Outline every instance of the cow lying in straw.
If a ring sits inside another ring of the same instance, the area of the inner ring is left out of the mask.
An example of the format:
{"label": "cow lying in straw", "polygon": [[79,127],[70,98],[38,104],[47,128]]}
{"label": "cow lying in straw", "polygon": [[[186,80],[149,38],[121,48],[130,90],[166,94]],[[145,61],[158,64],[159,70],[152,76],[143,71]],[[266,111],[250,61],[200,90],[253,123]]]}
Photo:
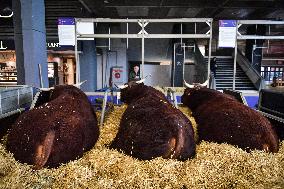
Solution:
{"label": "cow lying in straw", "polygon": [[199,139],[209,141],[220,143],[228,143],[239,147],[247,151],[255,149],[262,150],[269,152],[277,152],[279,147],[278,137],[269,121],[259,113],[252,109],[240,103],[231,96],[227,95],[215,90],[204,88],[207,84],[203,85],[190,85],[186,83],[187,88],[185,90],[181,98],[183,104],[187,105],[192,111],[198,125],[198,131]]}
{"label": "cow lying in straw", "polygon": [[12,127],[8,135],[7,145],[7,149],[14,154],[15,159],[21,162],[33,165],[35,169],[39,169],[43,167],[56,167],[63,163],[70,161],[82,156],[84,152],[92,148],[98,139],[99,133],[99,129],[97,123],[97,119],[92,107],[84,93],[76,87],[68,85],[61,86],[57,86],[51,91],[50,101],[25,113],[20,116]]}
{"label": "cow lying in straw", "polygon": [[180,160],[185,160],[191,157],[195,154],[195,149],[194,132],[191,123],[185,115],[179,110],[172,106],[172,105],[166,98],[163,93],[160,92],[151,87],[145,85],[141,82],[132,82],[127,85],[122,87],[121,94],[121,100],[129,105],[128,106],[122,117],[118,133],[111,145],[111,147],[121,150],[125,153],[141,160],[147,160],[158,157],[168,158],[172,158]]}

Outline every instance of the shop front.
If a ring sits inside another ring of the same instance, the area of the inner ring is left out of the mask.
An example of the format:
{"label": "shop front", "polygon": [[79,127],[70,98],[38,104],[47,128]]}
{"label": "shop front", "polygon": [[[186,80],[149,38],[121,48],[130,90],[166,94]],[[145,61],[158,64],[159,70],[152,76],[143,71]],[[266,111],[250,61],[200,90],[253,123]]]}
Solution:
{"label": "shop front", "polygon": [[[74,52],[74,46],[69,46],[61,47],[58,42],[58,40],[48,40],[46,44],[47,50],[48,75],[49,81],[49,86],[52,86],[60,84],[75,84],[76,66]],[[14,41],[12,40],[0,40],[0,85],[16,85],[17,83],[16,55]]]}
{"label": "shop front", "polygon": [[0,85],[15,85],[17,84],[17,80],[16,61],[16,57],[15,50],[14,41],[10,40],[0,40]]}

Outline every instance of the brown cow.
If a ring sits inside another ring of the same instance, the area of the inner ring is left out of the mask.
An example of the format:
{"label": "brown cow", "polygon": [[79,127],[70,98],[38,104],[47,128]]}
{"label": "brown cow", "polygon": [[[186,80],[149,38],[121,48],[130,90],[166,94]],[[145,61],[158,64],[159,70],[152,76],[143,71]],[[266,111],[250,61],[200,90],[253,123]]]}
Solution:
{"label": "brown cow", "polygon": [[136,84],[131,84],[121,90],[121,100],[129,105],[128,106],[122,117],[118,133],[111,145],[111,147],[124,151],[127,154],[142,160],[147,160],[158,157],[168,158],[172,158],[180,160],[185,160],[191,157],[195,154],[195,149],[194,132],[191,123],[181,111],[172,106],[172,104],[168,101],[163,93],[143,84],[144,83]]}
{"label": "brown cow", "polygon": [[264,116],[252,109],[240,103],[231,96],[222,93],[215,90],[204,88],[195,87],[193,88],[186,88],[184,93],[181,98],[182,102],[191,109],[198,125],[198,129],[199,139],[209,141],[220,143],[228,143],[239,147],[245,150],[249,151],[254,149],[263,150],[270,152],[277,152],[279,147],[278,137],[275,132],[271,124]]}
{"label": "brown cow", "polygon": [[56,167],[63,163],[70,161],[82,156],[84,152],[92,148],[98,139],[99,134],[99,130],[95,113],[85,94],[80,90],[73,86],[65,85],[63,86],[56,86],[51,93],[50,101],[25,113],[20,116],[12,127],[9,133],[7,143],[7,149],[14,154],[15,159],[21,162],[33,165],[35,169],[39,169],[45,166],[48,167]]}

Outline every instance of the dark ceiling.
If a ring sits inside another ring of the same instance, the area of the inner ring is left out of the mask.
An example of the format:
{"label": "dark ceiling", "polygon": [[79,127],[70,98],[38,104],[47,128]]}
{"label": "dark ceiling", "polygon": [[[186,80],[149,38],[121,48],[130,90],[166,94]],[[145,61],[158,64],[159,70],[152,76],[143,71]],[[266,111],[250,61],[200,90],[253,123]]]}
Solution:
{"label": "dark ceiling", "polygon": [[[214,18],[215,20],[222,19],[263,19],[284,20],[284,0],[45,0],[45,16],[47,36],[49,38],[57,38],[57,19],[60,17],[93,17],[116,18],[195,18]],[[5,18],[0,18],[0,39],[12,39],[14,34],[13,29],[13,18],[3,19]],[[12,7],[12,0],[0,0],[0,12],[4,10],[7,7]]]}
{"label": "dark ceiling", "polygon": [[284,0],[189,0],[119,0],[79,0],[91,14],[97,17],[122,18],[128,17],[129,18],[161,18],[184,17],[196,17],[202,18],[204,17],[218,19],[268,19],[266,18],[275,19],[284,19]]}

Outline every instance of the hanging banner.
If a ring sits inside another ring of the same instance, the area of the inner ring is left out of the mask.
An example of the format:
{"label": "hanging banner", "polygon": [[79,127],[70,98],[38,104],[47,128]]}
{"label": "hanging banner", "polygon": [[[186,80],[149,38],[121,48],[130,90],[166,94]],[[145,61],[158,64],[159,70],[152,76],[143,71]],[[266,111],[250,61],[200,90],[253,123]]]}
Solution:
{"label": "hanging banner", "polygon": [[58,18],[58,29],[59,45],[70,45],[74,46],[75,44],[75,19],[73,18]]}
{"label": "hanging banner", "polygon": [[235,47],[236,29],[237,29],[236,26],[237,23],[236,20],[219,20],[219,40],[218,45],[219,47],[228,48],[233,48]]}

